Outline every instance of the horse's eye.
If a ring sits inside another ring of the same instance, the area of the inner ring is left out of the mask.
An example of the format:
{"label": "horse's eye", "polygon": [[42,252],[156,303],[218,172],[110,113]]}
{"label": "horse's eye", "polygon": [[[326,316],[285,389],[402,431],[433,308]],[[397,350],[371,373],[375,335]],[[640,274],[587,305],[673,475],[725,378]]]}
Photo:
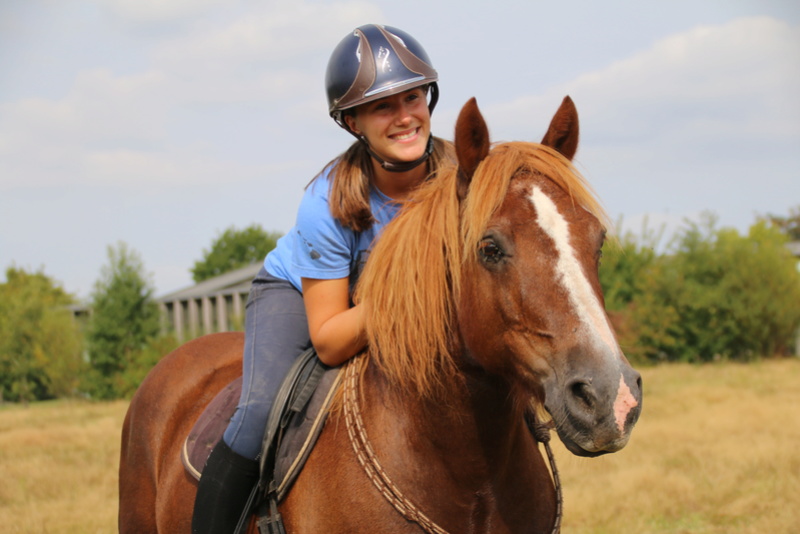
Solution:
{"label": "horse's eye", "polygon": [[497,263],[506,255],[493,239],[485,238],[479,244],[479,253],[483,261],[490,263]]}

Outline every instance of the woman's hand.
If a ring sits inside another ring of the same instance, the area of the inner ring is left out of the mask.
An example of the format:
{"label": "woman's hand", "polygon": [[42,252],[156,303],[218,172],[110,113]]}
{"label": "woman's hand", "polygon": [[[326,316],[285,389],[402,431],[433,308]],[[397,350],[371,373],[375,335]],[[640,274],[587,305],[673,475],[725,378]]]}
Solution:
{"label": "woman's hand", "polygon": [[361,306],[349,307],[349,280],[345,278],[329,280],[302,278],[302,287],[311,340],[321,361],[327,365],[334,366],[341,364],[364,348],[366,341],[364,330],[363,308]]}

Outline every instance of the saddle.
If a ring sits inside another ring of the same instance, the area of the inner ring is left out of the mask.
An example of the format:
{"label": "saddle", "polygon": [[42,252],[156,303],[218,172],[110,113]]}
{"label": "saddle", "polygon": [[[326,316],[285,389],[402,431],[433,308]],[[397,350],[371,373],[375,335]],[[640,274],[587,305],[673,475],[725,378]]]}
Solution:
{"label": "saddle", "polygon": [[[332,400],[340,380],[338,368],[331,368],[320,362],[313,347],[298,358],[284,380],[271,410],[262,444],[260,459],[260,481],[253,489],[236,533],[244,532],[251,514],[258,508],[258,525],[262,534],[284,532],[281,518],[276,506],[288,493],[306,461],[324,426]],[[242,378],[239,377],[217,394],[201,415],[184,442],[181,459],[188,473],[198,480],[210,452],[219,441],[237,406],[242,388]]]}

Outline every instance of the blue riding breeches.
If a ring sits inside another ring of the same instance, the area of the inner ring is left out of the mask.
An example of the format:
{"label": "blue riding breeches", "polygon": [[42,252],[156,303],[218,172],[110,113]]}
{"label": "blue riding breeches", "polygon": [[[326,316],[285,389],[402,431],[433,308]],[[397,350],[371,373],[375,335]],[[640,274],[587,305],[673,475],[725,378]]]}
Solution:
{"label": "blue riding breeches", "polygon": [[272,276],[262,267],[252,283],[246,308],[242,392],[238,406],[223,436],[224,440],[233,451],[246,458],[254,459],[259,455],[269,412],[282,382],[296,358],[311,346],[308,324],[302,295],[290,282]]}

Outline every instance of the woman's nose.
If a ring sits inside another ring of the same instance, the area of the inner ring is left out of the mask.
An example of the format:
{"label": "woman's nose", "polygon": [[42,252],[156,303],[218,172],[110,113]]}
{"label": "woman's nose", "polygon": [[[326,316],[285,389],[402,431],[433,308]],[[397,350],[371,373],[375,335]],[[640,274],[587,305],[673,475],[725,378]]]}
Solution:
{"label": "woman's nose", "polygon": [[411,115],[406,105],[402,105],[398,107],[398,111],[395,118],[396,122],[400,124],[404,124],[410,122],[411,118]]}

